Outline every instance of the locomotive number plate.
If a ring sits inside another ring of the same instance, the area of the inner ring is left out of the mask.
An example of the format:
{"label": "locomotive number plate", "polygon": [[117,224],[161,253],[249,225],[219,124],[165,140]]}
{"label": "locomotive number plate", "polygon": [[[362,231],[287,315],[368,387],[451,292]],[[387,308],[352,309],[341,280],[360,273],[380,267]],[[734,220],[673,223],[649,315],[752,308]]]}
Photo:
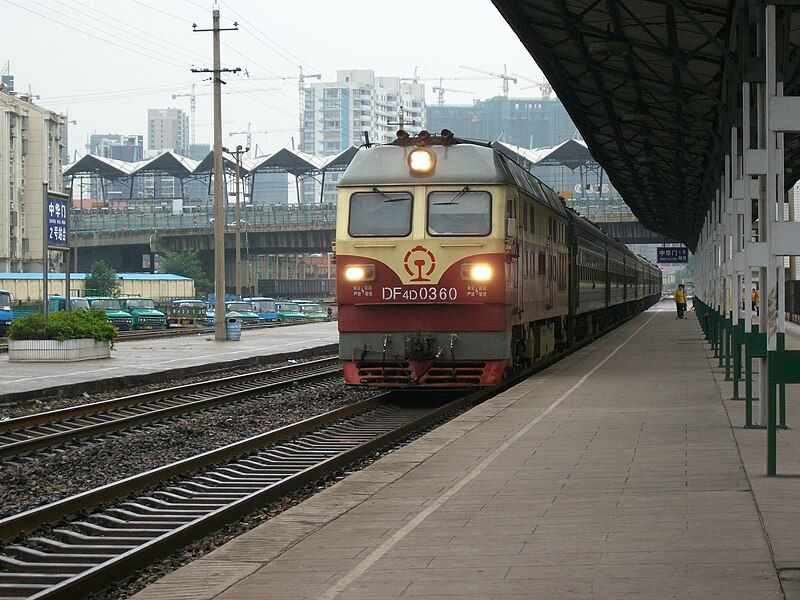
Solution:
{"label": "locomotive number plate", "polygon": [[409,287],[403,286],[381,287],[381,299],[384,301],[394,301],[409,302],[454,301],[458,299],[458,290],[454,287],[420,286]]}

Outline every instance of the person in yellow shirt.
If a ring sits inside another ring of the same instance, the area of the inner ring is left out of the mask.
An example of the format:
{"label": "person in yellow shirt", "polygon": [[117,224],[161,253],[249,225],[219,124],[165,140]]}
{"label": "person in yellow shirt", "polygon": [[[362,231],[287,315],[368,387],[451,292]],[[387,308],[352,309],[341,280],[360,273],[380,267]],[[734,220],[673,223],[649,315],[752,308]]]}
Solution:
{"label": "person in yellow shirt", "polygon": [[677,314],[677,319],[683,319],[685,311],[686,311],[687,303],[686,299],[685,288],[683,284],[679,284],[675,292],[674,299],[675,299]]}
{"label": "person in yellow shirt", "polygon": [[759,313],[759,305],[760,307],[759,295],[755,288],[752,288],[751,295],[752,310],[757,316]]}

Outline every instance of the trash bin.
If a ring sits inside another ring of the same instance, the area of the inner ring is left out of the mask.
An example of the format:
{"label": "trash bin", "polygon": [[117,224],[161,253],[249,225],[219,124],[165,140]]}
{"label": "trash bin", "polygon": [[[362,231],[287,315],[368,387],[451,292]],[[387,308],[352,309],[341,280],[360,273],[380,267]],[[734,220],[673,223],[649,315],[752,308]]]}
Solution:
{"label": "trash bin", "polygon": [[229,341],[239,341],[241,336],[241,320],[237,318],[231,317],[226,319],[226,339]]}

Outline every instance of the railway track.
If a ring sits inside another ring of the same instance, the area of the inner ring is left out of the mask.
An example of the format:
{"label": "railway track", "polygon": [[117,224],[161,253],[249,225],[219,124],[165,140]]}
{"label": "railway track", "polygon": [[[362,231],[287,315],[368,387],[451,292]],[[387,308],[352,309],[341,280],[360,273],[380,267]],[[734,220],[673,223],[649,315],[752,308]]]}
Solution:
{"label": "railway track", "polygon": [[76,598],[104,588],[273,501],[446,418],[522,381],[615,328],[618,324],[581,341],[562,354],[551,356],[493,388],[480,390],[434,407],[408,407],[409,397],[401,404],[402,392],[391,392],[148,471],[0,520],[0,540],[7,543],[0,551],[0,598]]}
{"label": "railway track", "polygon": [[0,597],[29,598],[75,598],[100,589],[247,514],[269,502],[290,493],[431,424],[487,394],[479,392],[433,408],[404,406],[390,400],[396,393],[380,396],[104,486],[0,521],[0,539],[10,540],[22,532],[124,497],[109,507],[72,519],[65,524],[5,546],[0,555]]}
{"label": "railway track", "polygon": [[98,435],[103,434],[233,402],[258,394],[270,393],[299,384],[313,384],[333,377],[342,372],[337,358],[326,358],[293,365],[193,383],[18,417],[0,422],[0,460],[7,460],[12,457]]}

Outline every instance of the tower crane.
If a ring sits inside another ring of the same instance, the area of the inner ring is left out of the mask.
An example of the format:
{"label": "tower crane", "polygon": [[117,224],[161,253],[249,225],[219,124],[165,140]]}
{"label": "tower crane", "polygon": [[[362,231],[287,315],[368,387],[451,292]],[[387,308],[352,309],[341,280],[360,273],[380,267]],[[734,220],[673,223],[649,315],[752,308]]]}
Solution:
{"label": "tower crane", "polygon": [[191,145],[195,144],[196,116],[196,99],[195,86],[194,82],[191,86],[191,91],[186,94],[173,94],[171,99],[175,99],[179,97],[190,97],[190,143]]}
{"label": "tower crane", "polygon": [[266,135],[270,132],[266,131],[252,131],[252,123],[248,121],[247,129],[243,131],[234,132],[230,132],[228,136],[241,135],[246,135],[246,143],[247,147],[251,149],[250,151],[251,155],[253,151],[252,138],[253,134],[262,134]]}
{"label": "tower crane", "polygon": [[475,94],[475,92],[450,88],[443,87],[443,78],[439,78],[439,85],[432,88],[432,92],[438,93],[438,105],[441,106],[444,104],[444,92],[450,92],[468,94]]}
{"label": "tower crane", "polygon": [[[190,97],[190,144],[195,144],[196,118],[196,98],[199,96],[204,96],[211,95],[211,92],[203,92],[197,93],[195,90],[195,84],[191,84],[191,92],[182,94],[171,94],[172,99],[175,99],[179,97]],[[264,89],[244,90],[235,90],[223,92],[223,94],[234,94],[247,92],[270,91],[275,91],[279,88],[262,88]]]}
{"label": "tower crane", "polygon": [[301,151],[303,146],[303,127],[305,99],[305,85],[307,79],[313,79],[322,80],[322,74],[316,73],[304,73],[302,66],[299,66],[299,75],[295,77],[293,76],[282,76],[258,77],[252,79],[259,81],[264,80],[274,80],[291,81],[296,79],[298,82],[298,99],[299,137]]}
{"label": "tower crane", "polygon": [[533,88],[537,88],[539,89],[543,99],[549,99],[552,94],[553,90],[551,85],[547,81],[541,82],[516,73],[511,73],[518,78],[529,82],[533,84],[533,85],[523,87],[522,90]]}
{"label": "tower crane", "polygon": [[503,83],[502,86],[504,96],[508,98],[509,88],[509,83],[517,84],[517,77],[508,74],[506,65],[503,65],[503,73],[495,73],[468,66],[461,65],[461,68],[477,72],[492,77],[501,79]]}

